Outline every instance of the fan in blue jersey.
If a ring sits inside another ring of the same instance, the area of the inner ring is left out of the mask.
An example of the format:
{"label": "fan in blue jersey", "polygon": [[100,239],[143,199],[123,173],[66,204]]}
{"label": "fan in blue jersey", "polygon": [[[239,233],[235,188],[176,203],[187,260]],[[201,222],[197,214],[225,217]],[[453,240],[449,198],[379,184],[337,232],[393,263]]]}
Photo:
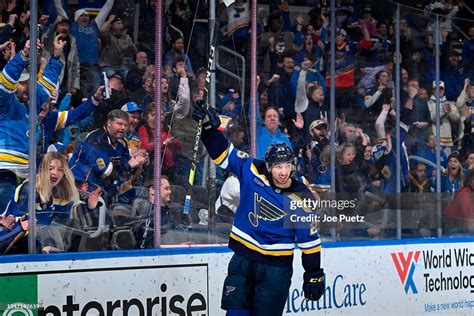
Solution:
{"label": "fan in blue jersey", "polygon": [[111,198],[117,195],[123,203],[128,203],[131,198],[129,193],[133,195],[132,184],[140,174],[142,166],[148,163],[148,156],[145,151],[138,150],[131,154],[124,137],[128,127],[129,122],[129,118],[126,112],[119,110],[112,110],[108,115],[108,119],[106,124],[103,128],[97,129],[88,134],[84,140],[77,146],[69,163],[69,165],[74,175],[76,182],[83,190],[92,191],[97,187],[101,187],[103,191]]}
{"label": "fan in blue jersey", "polygon": [[293,214],[302,215],[307,211],[302,208],[288,207],[287,200],[291,202],[303,194],[312,195],[307,187],[292,176],[294,168],[294,156],[290,147],[285,143],[273,144],[268,147],[264,161],[253,158],[235,148],[217,129],[220,122],[213,108],[204,109],[202,101],[198,101],[194,109],[193,116],[194,120],[203,120],[202,140],[214,162],[221,167],[233,173],[239,179],[241,196],[230,234],[229,247],[235,252],[228,266],[228,275],[224,282],[221,306],[227,311],[227,315],[282,315],[291,282],[293,257],[295,244],[301,249],[303,266],[305,270],[303,290],[307,299],[318,300],[324,292],[324,273],[320,266],[321,242],[317,230],[309,223],[302,225],[296,225],[289,220]]}
{"label": "fan in blue jersey", "polygon": [[[8,63],[0,73],[0,210],[4,210],[17,184],[17,177],[26,178],[28,170],[29,154],[28,138],[29,130],[29,106],[34,106],[39,114],[42,110],[42,105],[51,97],[63,66],[59,60],[59,58],[66,43],[57,36],[54,43],[54,53],[42,72],[38,73],[38,79],[36,85],[36,104],[29,104],[29,91],[28,84],[29,76],[23,72],[29,62],[30,43],[28,39],[23,50],[18,53]],[[41,45],[38,41],[37,49],[41,49]]]}
{"label": "fan in blue jersey", "polygon": [[[63,243],[52,235],[49,227],[53,221],[64,224],[68,222],[72,217],[73,206],[79,201],[79,194],[74,183],[74,177],[71,171],[68,167],[66,158],[60,152],[49,152],[43,156],[36,179],[36,201],[35,205],[36,213],[37,241],[38,249],[44,253],[57,252],[63,249]],[[16,188],[15,193],[4,212],[0,217],[13,219],[11,225],[0,229],[0,253],[25,253],[27,248],[27,236],[29,222],[28,215],[28,180],[26,180]]]}

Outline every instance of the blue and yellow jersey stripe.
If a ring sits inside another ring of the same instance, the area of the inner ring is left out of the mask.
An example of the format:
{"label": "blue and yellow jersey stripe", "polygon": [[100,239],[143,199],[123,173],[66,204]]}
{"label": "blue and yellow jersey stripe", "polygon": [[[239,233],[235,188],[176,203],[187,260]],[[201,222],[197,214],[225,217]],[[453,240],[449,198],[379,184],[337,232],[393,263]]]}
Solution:
{"label": "blue and yellow jersey stripe", "polygon": [[213,162],[217,165],[224,169],[227,167],[228,163],[229,156],[234,148],[234,146],[230,143],[228,147],[215,159],[213,159]]}
{"label": "blue and yellow jersey stripe", "polygon": [[28,164],[28,155],[14,150],[4,149],[0,149],[0,163],[10,163],[16,165],[27,166]]}
{"label": "blue and yellow jersey stripe", "polygon": [[321,241],[319,237],[318,239],[303,243],[299,243],[297,244],[298,246],[304,254],[311,254],[315,253],[320,252],[322,248],[321,245]]}
{"label": "blue and yellow jersey stripe", "polygon": [[45,76],[42,76],[38,78],[38,83],[48,95],[50,97],[55,90],[56,89],[55,84],[50,82]]}
{"label": "blue and yellow jersey stripe", "polygon": [[13,80],[8,74],[5,69],[0,73],[0,89],[6,92],[7,93],[11,94],[15,92],[17,88],[17,81]]}
{"label": "blue and yellow jersey stripe", "polygon": [[294,243],[288,243],[266,244],[261,244],[253,238],[244,232],[233,226],[229,237],[243,245],[247,248],[260,253],[264,255],[277,256],[289,256],[293,255],[294,251]]}
{"label": "blue and yellow jersey stripe", "polygon": [[60,111],[62,112],[58,112],[58,115],[55,128],[55,131],[57,131],[65,127],[65,125],[67,121],[68,115],[68,111]]}

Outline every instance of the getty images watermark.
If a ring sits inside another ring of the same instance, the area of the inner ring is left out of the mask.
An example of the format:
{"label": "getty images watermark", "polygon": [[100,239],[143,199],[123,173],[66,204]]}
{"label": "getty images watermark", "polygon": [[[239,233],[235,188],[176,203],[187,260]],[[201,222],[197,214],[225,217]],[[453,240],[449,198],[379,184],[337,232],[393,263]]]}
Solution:
{"label": "getty images watermark", "polygon": [[289,218],[292,223],[315,223],[313,222],[322,223],[337,223],[335,222],[359,223],[364,222],[364,216],[358,214],[352,215],[342,213],[334,215],[326,213],[318,214],[317,210],[326,209],[335,209],[341,211],[353,209],[356,208],[357,198],[347,200],[319,199],[317,200],[309,198],[302,198],[304,199],[292,200],[289,201],[289,209],[294,212],[298,209],[303,209],[309,213],[301,214],[295,213],[291,214]]}

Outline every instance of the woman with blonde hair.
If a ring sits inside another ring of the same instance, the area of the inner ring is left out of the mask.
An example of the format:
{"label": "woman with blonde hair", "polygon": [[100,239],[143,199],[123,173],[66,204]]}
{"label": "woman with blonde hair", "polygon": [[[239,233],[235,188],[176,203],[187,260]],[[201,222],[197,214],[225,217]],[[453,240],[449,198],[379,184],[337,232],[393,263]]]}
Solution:
{"label": "woman with blonde hair", "polygon": [[[53,221],[64,222],[68,221],[71,217],[73,206],[79,202],[79,194],[75,184],[74,177],[63,154],[56,152],[48,152],[43,158],[39,167],[36,179],[36,214],[38,245],[43,253],[56,252],[60,251],[55,241],[57,240],[48,235],[48,227]],[[16,219],[10,227],[5,227],[0,233],[0,252],[24,252],[27,245],[27,238],[23,238],[28,230],[28,179],[16,188],[14,196],[10,201],[2,217],[12,217]]]}

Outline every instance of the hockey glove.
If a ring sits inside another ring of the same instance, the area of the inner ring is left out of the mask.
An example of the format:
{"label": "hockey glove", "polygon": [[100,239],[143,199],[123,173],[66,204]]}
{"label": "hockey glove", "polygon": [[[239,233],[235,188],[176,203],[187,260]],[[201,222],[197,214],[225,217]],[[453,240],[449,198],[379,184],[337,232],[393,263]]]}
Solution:
{"label": "hockey glove", "polygon": [[207,107],[204,101],[202,100],[197,100],[195,103],[194,110],[192,114],[193,119],[197,121],[203,120],[203,125],[205,128],[208,127],[218,128],[220,125],[220,120],[215,110],[215,108],[211,107]]}
{"label": "hockey glove", "polygon": [[212,127],[217,129],[221,124],[221,122],[218,114],[217,113],[215,108],[213,107],[208,107],[207,109],[208,117],[209,115],[210,124]]}
{"label": "hockey glove", "polygon": [[195,102],[194,109],[192,115],[192,116],[195,121],[198,121],[207,119],[207,113],[204,107],[205,107],[205,102],[202,100],[198,100]]}
{"label": "hockey glove", "polygon": [[308,273],[310,272],[305,272],[304,275],[303,291],[306,299],[315,301],[319,299],[323,295],[325,287],[325,278],[324,269],[317,270],[319,271]]}

